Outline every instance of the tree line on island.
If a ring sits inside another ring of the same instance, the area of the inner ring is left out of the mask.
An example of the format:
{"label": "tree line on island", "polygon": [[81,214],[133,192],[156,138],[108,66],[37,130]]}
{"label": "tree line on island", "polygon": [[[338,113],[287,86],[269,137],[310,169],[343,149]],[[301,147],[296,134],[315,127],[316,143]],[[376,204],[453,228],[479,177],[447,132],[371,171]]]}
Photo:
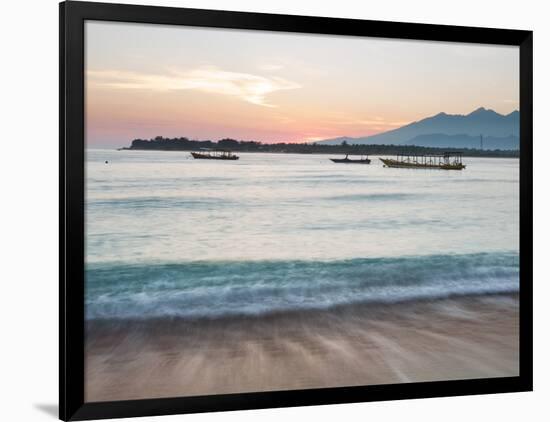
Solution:
{"label": "tree line on island", "polygon": [[431,154],[440,154],[444,152],[462,152],[465,156],[502,157],[519,157],[519,150],[493,150],[466,148],[456,148],[450,147],[442,148],[408,145],[351,144],[344,140],[340,144],[336,145],[313,143],[264,143],[256,141],[240,141],[230,138],[226,138],[216,141],[207,140],[203,141],[189,139],[185,137],[169,138],[158,136],[150,140],[140,139],[133,140],[130,147],[119,148],[123,150],[145,150],[168,151],[188,151],[204,149],[221,149],[242,152],[289,153],[312,154],[339,154],[364,155]]}

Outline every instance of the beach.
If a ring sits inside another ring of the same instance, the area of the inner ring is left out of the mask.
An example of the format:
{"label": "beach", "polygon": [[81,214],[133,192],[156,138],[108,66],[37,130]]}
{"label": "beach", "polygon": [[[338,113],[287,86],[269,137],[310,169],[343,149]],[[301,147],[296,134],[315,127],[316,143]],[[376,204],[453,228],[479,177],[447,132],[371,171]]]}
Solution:
{"label": "beach", "polygon": [[469,296],[388,304],[363,304],[339,306],[328,309],[227,317],[201,318],[166,318],[122,320],[91,320],[86,326],[85,400],[90,402],[250,392],[477,378],[516,376],[519,370],[519,339],[518,298],[516,294]]}

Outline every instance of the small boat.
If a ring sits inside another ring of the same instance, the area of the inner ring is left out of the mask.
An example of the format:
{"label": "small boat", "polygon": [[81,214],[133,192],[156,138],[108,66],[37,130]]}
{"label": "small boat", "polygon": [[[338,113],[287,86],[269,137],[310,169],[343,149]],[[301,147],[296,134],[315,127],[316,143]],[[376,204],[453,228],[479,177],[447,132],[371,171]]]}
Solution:
{"label": "small boat", "polygon": [[462,153],[453,153],[447,152],[441,155],[434,154],[422,155],[411,155],[401,154],[397,155],[396,159],[380,158],[384,165],[384,167],[397,168],[422,169],[464,170],[466,167],[462,162]]}
{"label": "small boat", "polygon": [[207,150],[199,152],[190,152],[194,159],[203,159],[224,160],[238,160],[239,158],[238,156],[227,150],[217,149],[212,150]]}
{"label": "small boat", "polygon": [[353,160],[348,158],[348,154],[346,154],[345,158],[342,159],[330,158],[331,161],[335,163],[345,163],[364,164],[369,164],[372,162],[371,161],[368,157],[363,159],[361,155],[361,158],[357,160]]}

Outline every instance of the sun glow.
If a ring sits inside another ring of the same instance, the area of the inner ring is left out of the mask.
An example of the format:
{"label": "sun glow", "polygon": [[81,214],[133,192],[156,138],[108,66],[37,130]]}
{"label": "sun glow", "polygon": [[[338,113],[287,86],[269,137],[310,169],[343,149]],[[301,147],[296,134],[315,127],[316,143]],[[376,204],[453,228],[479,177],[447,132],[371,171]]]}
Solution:
{"label": "sun glow", "polygon": [[483,105],[505,115],[518,107],[518,48],[459,44],[452,48],[446,43],[283,33],[116,23],[108,22],[87,22],[86,27],[86,142],[97,145],[123,146],[134,139],[161,136],[211,140],[229,138],[266,142],[310,142],[343,137],[363,137],[390,130],[441,112],[456,114],[467,113]]}

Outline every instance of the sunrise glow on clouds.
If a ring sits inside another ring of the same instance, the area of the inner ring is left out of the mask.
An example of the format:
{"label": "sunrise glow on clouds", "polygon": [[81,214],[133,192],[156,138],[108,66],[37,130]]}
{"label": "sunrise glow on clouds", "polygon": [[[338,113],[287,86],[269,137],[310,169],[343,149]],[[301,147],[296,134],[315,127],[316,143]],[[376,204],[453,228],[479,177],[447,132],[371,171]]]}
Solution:
{"label": "sunrise glow on clouds", "polygon": [[482,106],[506,113],[518,108],[519,56],[515,48],[439,43],[382,40],[377,39],[177,27],[171,26],[88,22],[86,26],[86,136],[89,146],[126,146],[134,139],[161,136],[217,140],[225,137],[266,142],[310,142],[341,136],[365,136],[396,128],[439,112],[464,114]]}
{"label": "sunrise glow on clouds", "polygon": [[266,102],[265,98],[268,94],[280,90],[300,88],[300,85],[279,77],[264,77],[251,74],[225,71],[214,66],[209,66],[186,71],[180,71],[175,69],[169,70],[163,74],[144,74],[114,70],[88,71],[87,76],[91,85],[95,84],[116,89],[132,89],[158,91],[194,90],[217,94],[234,96],[250,103],[271,108],[276,106]]}

